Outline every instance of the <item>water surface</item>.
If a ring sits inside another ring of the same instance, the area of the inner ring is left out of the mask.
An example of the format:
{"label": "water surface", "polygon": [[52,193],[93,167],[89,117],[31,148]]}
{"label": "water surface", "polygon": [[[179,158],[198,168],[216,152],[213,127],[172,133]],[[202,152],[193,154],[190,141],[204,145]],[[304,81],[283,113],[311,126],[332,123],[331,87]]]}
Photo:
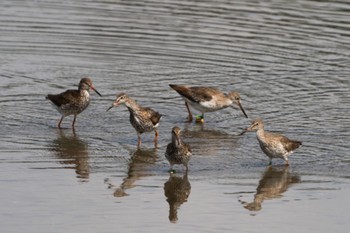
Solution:
{"label": "water surface", "polygon": [[[209,1],[71,1],[6,1],[0,2],[0,92],[0,119],[2,123],[0,131],[0,198],[1,202],[0,223],[3,232],[179,232],[267,232],[348,232],[350,182],[349,178],[350,96],[349,66],[350,62],[350,4],[346,1]],[[205,125],[185,123],[187,112],[182,99],[169,87],[169,83],[214,86],[225,92],[233,90],[239,91],[249,120],[238,109],[227,108],[219,112],[205,114]],[[63,131],[55,128],[60,116],[44,98],[46,94],[54,94],[77,87],[79,79],[89,75],[103,97],[92,93],[92,102],[88,109],[78,116],[75,131],[71,129],[72,116],[65,118]],[[290,157],[290,167],[283,167],[283,161],[275,161],[272,168],[267,167],[268,160],[259,147],[254,133],[237,136],[256,117],[264,118],[266,129],[303,141],[303,146]],[[142,105],[151,107],[164,114],[159,129],[160,137],[157,149],[153,144],[153,134],[144,134],[142,148],[136,148],[137,136],[129,121],[128,111],[122,106],[105,112],[119,92],[126,92]],[[177,174],[168,175],[169,166],[164,156],[171,129],[175,125],[182,127],[184,140],[190,144],[194,153],[187,175],[180,166]]]}

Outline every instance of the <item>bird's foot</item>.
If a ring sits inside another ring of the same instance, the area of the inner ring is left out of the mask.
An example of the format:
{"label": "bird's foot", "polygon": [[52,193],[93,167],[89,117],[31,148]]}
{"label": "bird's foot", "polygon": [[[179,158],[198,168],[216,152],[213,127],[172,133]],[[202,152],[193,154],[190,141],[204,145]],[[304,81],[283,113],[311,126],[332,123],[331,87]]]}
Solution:
{"label": "bird's foot", "polygon": [[197,115],[195,116],[196,120],[196,123],[204,123],[204,116],[202,115]]}
{"label": "bird's foot", "polygon": [[176,170],[174,169],[170,169],[168,172],[171,174],[175,174],[176,172]]}

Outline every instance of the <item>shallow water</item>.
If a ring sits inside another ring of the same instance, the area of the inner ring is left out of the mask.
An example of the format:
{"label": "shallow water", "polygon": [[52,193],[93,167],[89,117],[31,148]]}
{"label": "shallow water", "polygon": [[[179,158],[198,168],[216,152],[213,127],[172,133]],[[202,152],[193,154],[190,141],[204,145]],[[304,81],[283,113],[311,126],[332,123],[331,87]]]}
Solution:
{"label": "shallow water", "polygon": [[[0,81],[0,119],[2,123],[0,131],[0,198],[1,202],[0,221],[2,232],[173,232],[177,231],[194,232],[278,232],[348,232],[350,181],[349,131],[350,87],[349,75],[350,55],[350,4],[346,1],[223,1],[84,1],[80,0],[48,1],[6,1],[0,1]],[[230,108],[206,114],[204,125],[184,122],[187,115],[183,100],[169,87],[169,83],[213,86],[225,91],[238,90],[249,119],[245,119],[240,110]],[[47,93],[59,93],[67,89],[76,88],[80,78],[89,75],[102,98],[92,92],[92,105],[77,118],[75,133],[70,127],[72,118],[68,117],[63,121],[64,130],[55,129],[60,116],[44,98]],[[280,132],[291,138],[303,141],[303,146],[290,157],[290,168],[283,167],[283,161],[276,160],[272,168],[267,167],[268,160],[259,147],[254,133],[237,136],[256,116],[264,119],[267,130]],[[142,147],[137,150],[137,136],[129,122],[128,110],[121,107],[105,112],[119,92],[126,92],[144,106],[149,106],[164,114],[159,129],[160,136],[157,150],[153,145],[153,134],[144,134]],[[182,128],[184,140],[192,146],[193,154],[187,176],[180,166],[176,175],[168,175],[169,166],[164,156],[165,148],[170,139],[170,130],[175,124]]]}

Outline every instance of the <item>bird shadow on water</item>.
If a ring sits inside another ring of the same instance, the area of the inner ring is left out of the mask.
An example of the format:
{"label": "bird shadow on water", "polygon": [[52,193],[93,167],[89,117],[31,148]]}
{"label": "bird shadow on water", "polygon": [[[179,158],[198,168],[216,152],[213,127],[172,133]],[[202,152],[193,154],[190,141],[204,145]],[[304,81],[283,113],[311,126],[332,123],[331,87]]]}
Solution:
{"label": "bird shadow on water", "polygon": [[156,163],[158,157],[158,153],[156,148],[150,149],[138,147],[134,152],[130,151],[131,156],[129,160],[128,166],[127,175],[123,180],[123,182],[118,186],[114,185],[109,178],[106,178],[104,182],[107,184],[109,189],[116,189],[113,193],[113,197],[124,197],[130,195],[125,190],[135,187],[135,182],[143,177],[152,176],[152,172],[150,167]]}
{"label": "bird shadow on water", "polygon": [[73,168],[69,165],[73,165],[78,179],[82,182],[86,182],[89,180],[89,176],[90,172],[89,163],[88,144],[84,141],[80,139],[77,135],[74,130],[69,135],[65,133],[63,129],[57,129],[57,134],[58,134],[57,138],[52,141],[49,147],[49,151],[57,158],[59,159],[59,163],[66,165],[65,168]]}
{"label": "bird shadow on water", "polygon": [[169,205],[169,221],[175,224],[178,220],[178,210],[183,203],[187,202],[188,199],[191,191],[191,186],[188,177],[188,172],[186,171],[183,176],[178,176],[172,173],[171,172],[169,178],[164,184],[164,194]]}
{"label": "bird shadow on water", "polygon": [[249,202],[243,201],[239,199],[239,201],[243,206],[246,209],[250,211],[260,211],[262,208],[262,204],[265,200],[269,200],[283,197],[282,194],[286,192],[291,185],[301,182],[300,176],[296,174],[289,172],[290,166],[280,166],[278,167],[268,166],[263,173],[258,186],[255,193],[253,201]]}

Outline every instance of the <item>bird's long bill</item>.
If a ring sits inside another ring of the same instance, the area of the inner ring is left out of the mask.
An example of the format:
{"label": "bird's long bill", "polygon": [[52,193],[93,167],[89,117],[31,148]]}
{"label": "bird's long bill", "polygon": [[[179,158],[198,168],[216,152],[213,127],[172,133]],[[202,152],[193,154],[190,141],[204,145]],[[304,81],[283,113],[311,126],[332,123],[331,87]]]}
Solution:
{"label": "bird's long bill", "polygon": [[106,112],[113,108],[114,106],[115,105],[111,105],[106,111]]}
{"label": "bird's long bill", "polygon": [[118,107],[119,106],[119,102],[115,102],[105,111],[108,111],[114,107]]}
{"label": "bird's long bill", "polygon": [[248,118],[248,117],[244,109],[243,108],[243,107],[239,101],[238,104],[238,105],[241,111],[242,111],[246,118]]}
{"label": "bird's long bill", "polygon": [[243,130],[245,131],[243,131],[238,135],[240,136],[246,133],[247,132],[253,131],[252,130],[253,124],[251,125],[247,128]]}
{"label": "bird's long bill", "polygon": [[91,85],[91,89],[95,91],[101,98],[103,96],[92,86]]}
{"label": "bird's long bill", "polygon": [[237,135],[240,136],[246,133],[247,131],[248,133],[248,129],[246,129],[239,134]]}

